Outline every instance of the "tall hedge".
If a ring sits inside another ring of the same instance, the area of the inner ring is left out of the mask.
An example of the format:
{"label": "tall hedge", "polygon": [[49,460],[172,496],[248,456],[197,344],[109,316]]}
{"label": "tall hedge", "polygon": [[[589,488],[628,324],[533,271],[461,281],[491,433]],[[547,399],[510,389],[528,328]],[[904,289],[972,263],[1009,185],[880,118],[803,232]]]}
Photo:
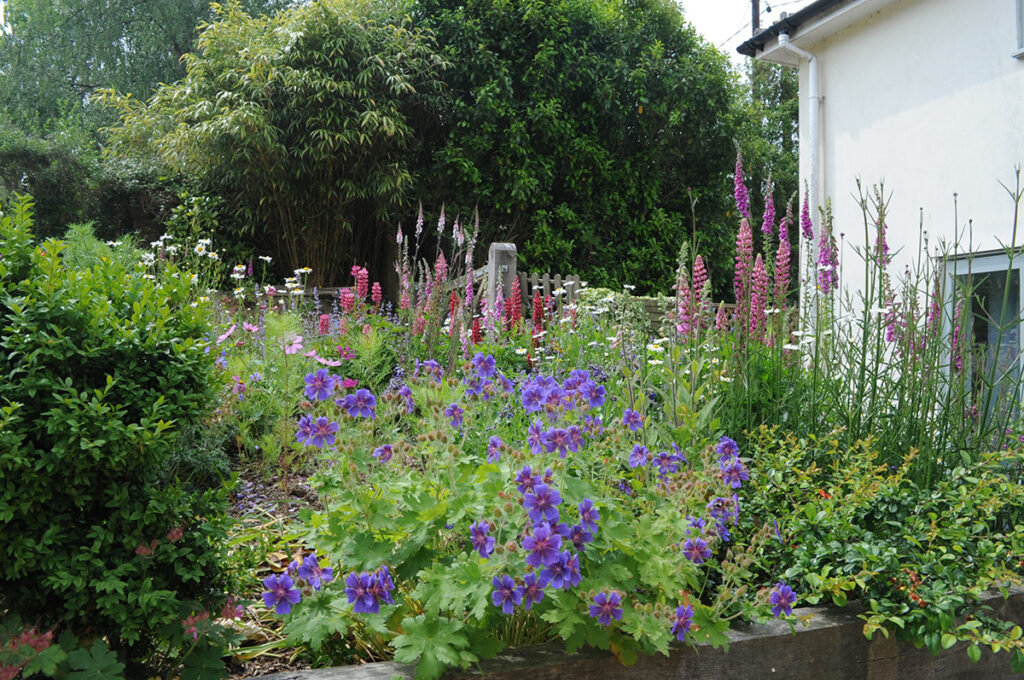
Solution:
{"label": "tall hedge", "polygon": [[202,312],[189,306],[187,278],[150,281],[112,261],[80,271],[63,265],[60,241],[33,242],[30,201],[23,198],[0,213],[0,376],[0,531],[0,607],[87,638],[102,637],[129,662],[145,660],[165,625],[171,629],[193,609],[216,598],[220,584],[218,563],[226,504],[225,491],[185,488],[169,472],[177,447],[177,432],[208,417],[213,395],[213,357],[205,352],[204,336],[208,328]]}

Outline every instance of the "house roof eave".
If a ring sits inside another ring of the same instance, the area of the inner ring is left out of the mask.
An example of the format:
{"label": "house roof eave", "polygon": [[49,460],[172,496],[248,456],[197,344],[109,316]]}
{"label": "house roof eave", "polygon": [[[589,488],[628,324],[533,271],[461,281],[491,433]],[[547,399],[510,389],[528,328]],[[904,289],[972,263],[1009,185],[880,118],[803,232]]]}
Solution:
{"label": "house roof eave", "polygon": [[899,0],[818,0],[791,15],[785,15],[777,22],[761,31],[740,45],[736,50],[741,54],[769,62],[797,66],[799,62],[793,54],[779,47],[778,35],[787,33],[793,43],[805,49],[809,49],[829,36],[861,21]]}

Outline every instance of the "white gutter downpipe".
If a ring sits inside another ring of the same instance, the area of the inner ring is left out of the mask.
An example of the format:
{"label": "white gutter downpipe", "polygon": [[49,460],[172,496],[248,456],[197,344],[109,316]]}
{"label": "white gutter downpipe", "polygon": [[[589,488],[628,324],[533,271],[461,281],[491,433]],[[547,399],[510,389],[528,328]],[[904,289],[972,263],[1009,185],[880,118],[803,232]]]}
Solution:
{"label": "white gutter downpipe", "polygon": [[[821,186],[820,177],[820,150],[821,106],[823,97],[820,91],[819,76],[819,62],[814,54],[792,43],[788,33],[779,33],[778,38],[778,47],[808,62],[808,133],[807,148],[810,153],[808,186],[810,201],[810,209],[812,221],[819,225],[815,237],[814,255],[817,255],[817,249],[820,245],[820,207],[824,204],[820,195]],[[807,271],[807,260],[801,261],[801,271]],[[816,289],[816,282],[810,282],[811,291]],[[810,258],[812,252],[805,255]],[[817,269],[812,266],[812,272]]]}

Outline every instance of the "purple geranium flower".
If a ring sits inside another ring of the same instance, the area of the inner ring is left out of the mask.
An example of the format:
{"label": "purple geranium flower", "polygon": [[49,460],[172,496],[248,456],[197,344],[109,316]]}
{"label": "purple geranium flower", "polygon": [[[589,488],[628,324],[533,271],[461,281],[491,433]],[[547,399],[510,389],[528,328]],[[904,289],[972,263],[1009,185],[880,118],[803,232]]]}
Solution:
{"label": "purple geranium flower", "polygon": [[570,574],[567,564],[571,556],[568,551],[564,551],[557,554],[556,557],[541,570],[540,575],[541,579],[546,579],[553,588],[558,588],[569,589],[570,585]]}
{"label": "purple geranium flower", "polygon": [[320,448],[333,445],[337,439],[335,433],[340,429],[338,422],[329,421],[327,417],[320,416],[314,422],[311,435],[306,439],[306,444]]}
{"label": "purple geranium flower", "polygon": [[545,394],[543,390],[533,382],[524,388],[521,397],[521,402],[524,409],[528,413],[539,411],[543,408],[543,401]]}
{"label": "purple geranium flower", "polygon": [[557,450],[561,458],[565,458],[567,454],[570,441],[570,436],[567,430],[559,428],[554,428],[541,435],[546,452],[553,452]]}
{"label": "purple geranium flower", "polygon": [[596,531],[597,527],[597,523],[600,519],[600,514],[598,510],[591,499],[585,498],[579,503],[578,507],[581,523],[584,529],[591,531]]}
{"label": "purple geranium flower", "polygon": [[450,423],[453,428],[460,428],[463,424],[464,409],[453,403],[444,409],[444,415],[450,419]]}
{"label": "purple geranium flower", "polygon": [[743,481],[749,480],[749,474],[742,462],[738,459],[734,458],[727,461],[721,461],[721,470],[723,477],[723,481],[733,489],[737,489],[741,487]]}
{"label": "purple geranium flower", "polygon": [[306,444],[312,436],[314,425],[312,415],[305,415],[300,418],[298,424],[298,430],[296,434],[297,441],[301,443]]}
{"label": "purple geranium flower", "polygon": [[500,458],[500,449],[503,445],[502,440],[496,436],[491,436],[489,440],[487,461],[491,463],[497,463]]}
{"label": "purple geranium flower", "polygon": [[523,595],[523,588],[515,586],[515,581],[508,575],[495,576],[492,581],[492,585],[494,589],[492,596],[493,603],[496,607],[500,607],[505,614],[512,614],[515,607],[522,603]]}
{"label": "purple geranium flower", "polygon": [[548,525],[543,524],[535,526],[533,536],[527,535],[522,540],[523,549],[527,551],[526,562],[529,566],[538,567],[548,564],[556,559],[558,555],[558,550],[561,546],[562,538],[557,534],[553,533]]}
{"label": "purple geranium flower", "polygon": [[684,541],[682,549],[684,555],[689,559],[696,564],[702,564],[711,557],[711,551],[705,539],[699,538],[688,538]]}
{"label": "purple geranium flower", "polygon": [[534,485],[532,492],[525,493],[523,506],[528,511],[531,521],[538,523],[542,521],[557,522],[559,515],[557,507],[561,502],[561,497],[558,491],[543,483]]}
{"label": "purple geranium flower", "polygon": [[724,435],[716,446],[716,451],[719,455],[721,460],[725,461],[737,457],[739,453],[738,444],[732,439]]}
{"label": "purple geranium flower", "polygon": [[533,455],[539,455],[543,450],[543,439],[544,435],[543,426],[540,421],[534,421],[528,429],[527,443]]}
{"label": "purple geranium flower", "polygon": [[494,549],[495,542],[495,538],[487,534],[491,527],[487,521],[481,521],[470,526],[470,531],[473,548],[484,558],[489,558]]}
{"label": "purple geranium flower", "polygon": [[675,634],[677,640],[683,641],[687,632],[691,629],[694,612],[692,607],[684,604],[679,606],[675,613],[675,619],[672,628],[672,633]]}
{"label": "purple geranium flower", "polygon": [[528,465],[524,465],[522,470],[516,473],[515,481],[518,486],[515,488],[519,489],[519,493],[525,493],[533,491],[533,487],[544,481],[539,475],[535,475]]}
{"label": "purple geranium flower", "polygon": [[387,444],[376,448],[371,455],[382,463],[386,463],[390,461],[393,455],[393,445]]}
{"label": "purple geranium flower", "polygon": [[632,452],[629,458],[629,467],[634,468],[641,467],[647,465],[649,458],[649,452],[647,448],[640,444],[635,444]]}
{"label": "purple geranium flower", "polygon": [[331,581],[333,574],[332,568],[328,567],[320,567],[317,558],[313,553],[306,556],[301,566],[297,567],[298,575],[313,587],[313,589],[319,591],[323,584]]}
{"label": "purple geranium flower", "polygon": [[401,388],[399,389],[398,394],[406,400],[406,409],[409,414],[413,413],[415,405],[412,396],[411,388],[403,384]]}
{"label": "purple geranium flower", "polygon": [[585,550],[585,545],[593,541],[593,534],[582,526],[580,525],[575,525],[571,528],[571,532],[569,538],[572,542],[575,548],[581,551]]}
{"label": "purple geranium flower", "polygon": [[621,596],[616,592],[609,593],[605,592],[598,592],[594,598],[594,604],[590,605],[590,611],[589,616],[593,618],[597,618],[600,623],[607,626],[611,624],[611,619],[621,620],[623,612],[621,605]]}
{"label": "purple geranium flower", "polygon": [[585,440],[581,429],[576,425],[571,425],[567,430],[569,437],[568,449],[573,452],[578,452],[585,444]]}
{"label": "purple geranium flower", "polygon": [[353,613],[378,613],[380,604],[371,591],[374,579],[372,574],[365,572],[358,574],[351,572],[346,578],[346,586],[345,593],[349,603],[353,604]]}
{"label": "purple geranium flower", "polygon": [[606,391],[605,387],[588,380],[580,385],[578,392],[587,402],[589,407],[593,408],[597,408],[604,404],[606,396]]}
{"label": "purple geranium flower", "polygon": [[496,363],[495,358],[491,355],[485,355],[477,351],[472,360],[472,364],[478,375],[482,378],[494,378],[496,370]]}
{"label": "purple geranium flower", "polygon": [[391,578],[389,569],[386,565],[382,565],[374,574],[370,575],[370,586],[368,592],[378,604],[382,603],[387,604],[394,604],[394,600],[391,592],[394,588],[394,584]]}
{"label": "purple geranium flower", "polygon": [[635,432],[643,427],[644,419],[640,413],[634,410],[627,408],[624,412],[622,423],[627,426],[630,430]]}
{"label": "purple geranium flower", "polygon": [[375,418],[376,397],[368,390],[364,388],[360,388],[355,393],[347,395],[342,399],[336,401],[337,405],[347,410],[350,416],[357,417]]}
{"label": "purple geranium flower", "polygon": [[293,587],[293,582],[289,574],[270,575],[262,582],[269,592],[264,592],[262,596],[267,609],[274,608],[275,613],[282,615],[290,613],[292,605],[298,603],[302,597],[299,590]]}
{"label": "purple geranium flower", "polygon": [[771,593],[769,602],[773,605],[772,610],[773,615],[778,619],[784,612],[787,617],[792,615],[792,605],[796,603],[797,597],[793,590],[783,582],[779,581]]}
{"label": "purple geranium flower", "polygon": [[549,583],[534,572],[528,572],[523,579],[524,585],[522,588],[522,601],[525,609],[530,610],[532,604],[543,600],[545,588]]}
{"label": "purple geranium flower", "polygon": [[328,399],[331,393],[335,389],[336,379],[325,367],[305,376],[304,380],[306,384],[304,392],[305,396],[310,399],[321,401]]}

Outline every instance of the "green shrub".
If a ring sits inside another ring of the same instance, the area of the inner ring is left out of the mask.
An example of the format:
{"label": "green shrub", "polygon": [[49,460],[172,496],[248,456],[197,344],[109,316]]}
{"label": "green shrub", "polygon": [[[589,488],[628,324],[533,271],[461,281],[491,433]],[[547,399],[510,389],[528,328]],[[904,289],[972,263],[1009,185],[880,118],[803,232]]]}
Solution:
{"label": "green shrub", "polygon": [[34,615],[44,627],[56,626],[86,639],[104,638],[129,667],[149,659],[159,638],[173,650],[182,646],[181,620],[217,596],[226,496],[224,488],[202,491],[184,487],[169,471],[180,430],[197,426],[211,409],[213,354],[206,353],[202,338],[207,329],[203,308],[187,305],[188,283],[171,275],[160,281],[149,280],[111,260],[92,268],[74,269],[63,264],[60,241],[32,242],[32,202],[23,197],[0,217],[0,371],[5,377],[0,389],[0,609]]}

